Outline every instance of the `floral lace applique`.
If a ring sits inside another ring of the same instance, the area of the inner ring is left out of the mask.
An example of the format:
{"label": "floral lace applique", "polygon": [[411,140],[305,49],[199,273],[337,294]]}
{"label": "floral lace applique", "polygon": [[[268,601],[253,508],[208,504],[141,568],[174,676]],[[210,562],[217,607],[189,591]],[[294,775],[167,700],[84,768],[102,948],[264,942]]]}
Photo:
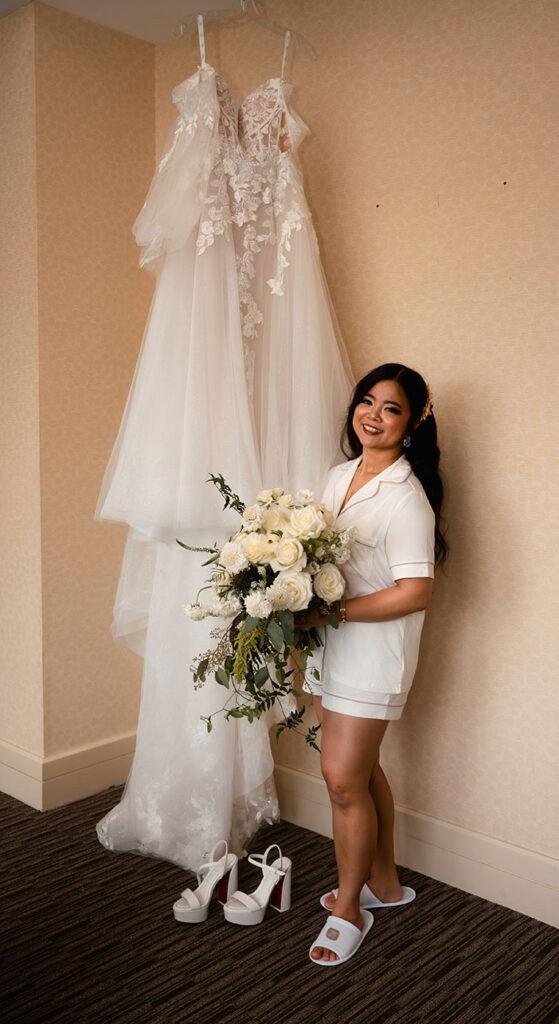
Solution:
{"label": "floral lace applique", "polygon": [[277,246],[276,273],[266,283],[274,296],[283,296],[285,271],[289,267],[292,235],[299,231],[308,215],[300,198],[301,187],[292,161],[288,116],[283,99],[283,87],[280,79],[272,79],[245,99],[239,108],[224,80],[216,75],[216,87],[220,110],[218,157],[210,177],[208,192],[203,201],[204,210],[200,219],[196,249],[200,255],[221,235],[227,235],[233,225],[238,232],[236,264],[247,383],[252,394],[255,357],[253,346],[257,341],[264,317],[253,292],[253,283],[256,278],[256,259],[265,247]]}

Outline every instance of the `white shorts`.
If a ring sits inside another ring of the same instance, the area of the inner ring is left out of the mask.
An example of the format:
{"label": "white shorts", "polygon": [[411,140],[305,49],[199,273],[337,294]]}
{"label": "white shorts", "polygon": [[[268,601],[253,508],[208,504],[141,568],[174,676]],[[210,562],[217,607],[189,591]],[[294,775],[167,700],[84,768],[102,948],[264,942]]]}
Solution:
{"label": "white shorts", "polygon": [[336,713],[360,718],[390,720],[395,720],[401,717],[406,700],[407,694],[393,694],[378,692],[368,692],[365,700],[358,700],[335,694],[335,684],[331,683],[324,688],[322,682],[306,678],[302,688],[306,692],[322,698],[322,707]]}

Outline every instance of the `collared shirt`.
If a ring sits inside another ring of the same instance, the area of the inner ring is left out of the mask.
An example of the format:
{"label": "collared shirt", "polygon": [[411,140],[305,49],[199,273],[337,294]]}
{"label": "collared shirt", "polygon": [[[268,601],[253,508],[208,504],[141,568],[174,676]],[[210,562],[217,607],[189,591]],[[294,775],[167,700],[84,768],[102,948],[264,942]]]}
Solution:
{"label": "collared shirt", "polygon": [[[405,578],[432,578],[434,574],[434,514],[421,484],[404,455],[357,491],[342,510],[342,505],[360,458],[335,467],[329,472],[322,498],[323,503],[334,512],[336,529],[353,527],[355,532],[350,560],[339,567],[346,580],[346,598],[361,596],[393,586],[397,580]],[[424,611],[419,611],[389,621],[368,623],[341,623],[337,629],[327,627],[322,673],[322,682],[326,693],[331,685],[336,694],[359,699],[368,691],[402,695],[410,688],[417,663]]]}

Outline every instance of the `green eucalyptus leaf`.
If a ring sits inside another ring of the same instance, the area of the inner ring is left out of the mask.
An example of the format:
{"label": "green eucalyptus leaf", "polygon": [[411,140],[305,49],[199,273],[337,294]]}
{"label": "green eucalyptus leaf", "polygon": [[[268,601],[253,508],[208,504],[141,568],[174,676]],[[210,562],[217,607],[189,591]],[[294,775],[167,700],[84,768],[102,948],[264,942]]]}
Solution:
{"label": "green eucalyptus leaf", "polygon": [[276,650],[280,653],[283,648],[284,644],[284,634],[281,626],[273,619],[271,619],[268,625],[267,632]]}
{"label": "green eucalyptus leaf", "polygon": [[254,683],[256,687],[261,687],[269,678],[269,671],[266,665],[257,670],[254,676]]}
{"label": "green eucalyptus leaf", "polygon": [[221,667],[216,670],[215,674],[215,678],[218,684],[225,687],[225,688],[229,688],[229,676],[227,672]]}
{"label": "green eucalyptus leaf", "polygon": [[286,643],[291,646],[294,642],[294,616],[292,611],[286,609],[278,612],[278,616],[280,620]]}

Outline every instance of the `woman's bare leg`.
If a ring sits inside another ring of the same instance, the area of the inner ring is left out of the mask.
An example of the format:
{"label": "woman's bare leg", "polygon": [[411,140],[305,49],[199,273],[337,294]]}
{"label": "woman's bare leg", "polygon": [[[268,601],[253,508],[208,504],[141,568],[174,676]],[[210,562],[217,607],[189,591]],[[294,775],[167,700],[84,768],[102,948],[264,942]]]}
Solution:
{"label": "woman's bare leg", "polygon": [[[334,713],[324,709],[322,722],[321,759],[322,771],[327,784],[332,808],[334,843],[338,869],[339,887],[338,897],[333,907],[334,914],[361,928],[360,893],[370,874],[377,844],[377,815],[374,801],[369,788],[371,777],[378,759],[380,747],[388,722],[375,719],[363,719]],[[315,959],[335,960],[338,956],[320,947],[315,947],[310,955]]]}
{"label": "woman's bare leg", "polygon": [[387,779],[378,761],[370,780],[369,789],[376,807],[378,822],[378,839],[368,881],[369,887],[377,898],[384,902],[398,902],[402,897],[402,887],[399,881],[396,868],[394,854],[394,803],[391,790]]}
{"label": "woman's bare leg", "polygon": [[[377,840],[373,859],[370,868],[367,883],[372,892],[383,902],[396,902],[402,898],[402,888],[398,878],[394,856],[394,803],[389,784],[378,760],[373,769],[369,783],[369,791],[374,802],[377,818]],[[336,899],[333,893],[325,901],[328,908],[333,911]]]}

